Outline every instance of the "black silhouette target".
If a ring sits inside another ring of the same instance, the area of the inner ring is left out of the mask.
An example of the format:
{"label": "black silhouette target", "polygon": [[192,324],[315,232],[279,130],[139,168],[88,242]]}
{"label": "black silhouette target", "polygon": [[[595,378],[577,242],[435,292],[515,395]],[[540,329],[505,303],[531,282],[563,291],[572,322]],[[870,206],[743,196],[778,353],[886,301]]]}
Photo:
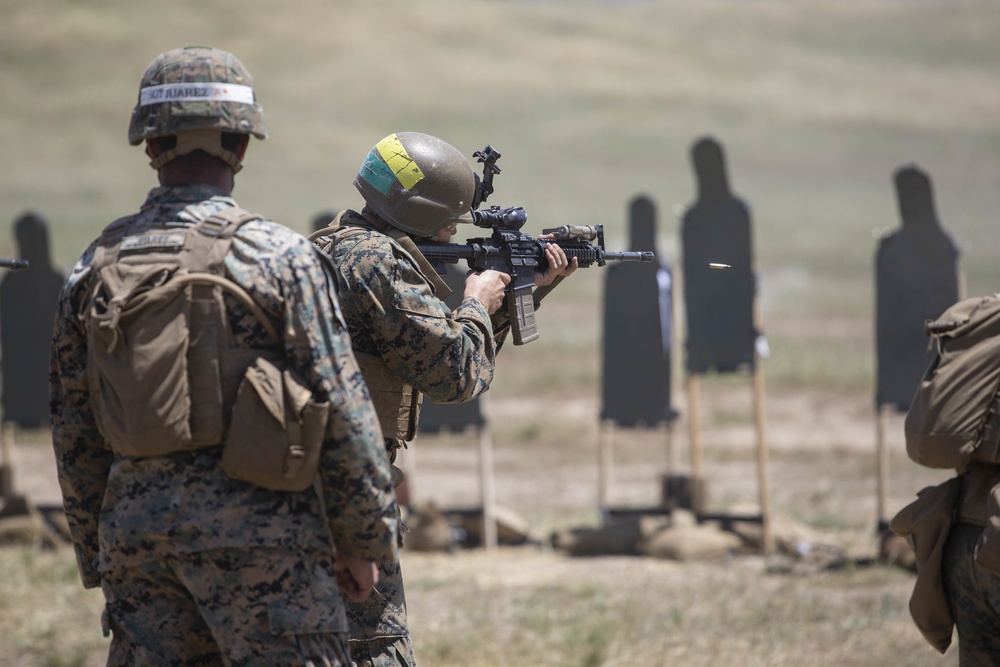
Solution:
{"label": "black silhouette target", "polygon": [[876,254],[876,334],[877,374],[876,405],[908,410],[918,384],[933,356],[924,333],[924,320],[935,319],[959,299],[959,252],[951,238],[940,226],[934,203],[931,181],[927,174],[914,165],[897,169],[894,180],[902,225],[898,230],[881,239]]}
{"label": "black silhouette target", "polygon": [[721,145],[712,139],[702,139],[693,146],[692,155],[698,186],[698,198],[683,215],[681,230],[683,261],[684,297],[687,328],[686,351],[686,368],[689,374],[726,373],[753,369],[755,357],[754,305],[756,286],[752,248],[752,224],[748,205],[730,192]]}
{"label": "black silhouette target", "polygon": [[[653,262],[612,264],[606,268],[604,298],[601,419],[625,428],[652,428],[676,418],[671,401],[671,357],[673,329],[672,314],[672,274],[669,265],[657,257]],[[656,251],[656,212],[654,203],[647,197],[636,197],[630,204],[630,251]]]}
{"label": "black silhouette target", "polygon": [[65,277],[51,265],[49,254],[48,222],[40,215],[29,211],[15,221],[14,228],[20,258],[28,260],[28,269],[6,272],[0,283],[0,349],[2,353],[2,397],[3,419],[26,429],[50,426],[48,372],[54,321],[59,293]]}

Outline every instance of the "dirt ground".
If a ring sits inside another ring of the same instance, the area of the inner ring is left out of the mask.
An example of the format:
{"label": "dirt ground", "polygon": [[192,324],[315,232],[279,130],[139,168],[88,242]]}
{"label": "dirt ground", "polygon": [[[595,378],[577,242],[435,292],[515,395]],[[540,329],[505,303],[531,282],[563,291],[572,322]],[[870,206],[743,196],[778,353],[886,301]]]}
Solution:
{"label": "dirt ground", "polygon": [[[552,398],[527,400],[488,396],[482,408],[489,419],[497,504],[524,516],[539,538],[579,522],[598,521],[598,441],[610,442],[614,455],[609,484],[609,504],[615,507],[654,507],[661,499],[661,479],[665,473],[688,474],[688,422],[683,416],[669,429],[649,431],[598,429],[598,400]],[[810,391],[765,392],[766,481],[773,512],[818,529],[831,528],[849,542],[841,546],[861,552],[874,547],[870,529],[876,524],[876,415],[868,397]],[[703,389],[700,394],[703,471],[710,508],[718,512],[758,502],[760,483],[750,387],[731,384]],[[407,471],[410,502],[415,508],[429,502],[448,509],[480,506],[480,481],[478,433],[421,435],[398,462]],[[61,502],[48,432],[16,432],[12,463],[15,489],[39,505],[56,505]],[[886,415],[885,441],[890,453],[890,479],[886,505],[889,516],[911,500],[918,489],[945,477],[946,473],[919,468],[904,458],[901,415]],[[684,396],[675,398],[682,416],[685,412]]]}
{"label": "dirt ground", "polygon": [[[801,577],[763,576],[800,567],[793,559],[749,554],[721,563],[688,563],[624,556],[572,558],[550,547],[550,534],[572,528],[597,525],[598,403],[580,398],[520,400],[489,396],[484,406],[490,422],[497,503],[528,522],[535,545],[442,553],[402,552],[411,620],[422,664],[463,665],[463,641],[476,641],[476,664],[530,664],[546,644],[577,646],[576,632],[600,645],[600,658],[552,658],[543,664],[666,664],[704,665],[740,663],[742,656],[753,656],[746,664],[876,665],[900,645],[915,656],[904,664],[954,664],[955,652],[939,658],[922,640],[905,612],[912,576],[897,568],[824,574],[814,570]],[[806,536],[807,548],[832,550],[851,562],[870,562],[876,556],[876,418],[868,398],[833,393],[770,391],[765,402],[769,494],[776,531],[791,528]],[[759,485],[750,387],[730,383],[703,390],[701,397],[703,459],[710,509],[755,508]],[[400,461],[408,473],[413,507],[432,503],[444,508],[478,507],[480,497],[477,434],[421,436]],[[660,483],[668,462],[667,442],[675,449],[676,473],[687,472],[688,424],[684,417],[670,430],[604,432],[615,447],[610,496],[611,506],[648,507],[660,501]],[[48,433],[16,433],[13,463],[16,490],[40,506],[61,503]],[[885,421],[891,471],[887,505],[890,515],[908,502],[921,487],[946,475],[909,464],[903,448],[901,415],[888,415]],[[517,643],[531,653],[511,655],[503,627],[538,629],[539,636]],[[850,642],[885,634],[887,646],[875,658]],[[622,619],[608,626],[568,610],[596,607]],[[802,614],[809,615],[816,648],[789,629]],[[99,646],[86,664],[101,664]],[[726,618],[740,629],[727,634]],[[676,406],[685,415],[683,395]],[[787,608],[789,595],[800,599]],[[841,618],[845,608],[856,618]]]}
{"label": "dirt ground", "polygon": [[[661,499],[661,479],[665,473],[689,474],[689,435],[684,396],[674,398],[682,417],[669,430],[639,431],[598,427],[599,401],[576,398],[534,400],[490,399],[484,408],[491,424],[497,503],[526,514],[542,530],[561,528],[546,521],[594,517],[598,502],[598,442],[610,443],[613,455],[608,494],[611,507],[655,506]],[[861,528],[861,542],[845,545],[849,548],[874,548],[870,529],[876,524],[877,468],[877,417],[869,397],[830,391],[764,391],[765,478],[773,511],[820,527]],[[702,388],[700,396],[702,466],[710,510],[723,511],[759,501],[760,481],[750,382]],[[430,500],[444,507],[476,505],[479,501],[478,451],[475,432],[440,436],[420,436],[411,451],[402,452],[402,466],[413,471],[411,493],[415,506]],[[902,414],[883,414],[885,445],[889,453],[886,518],[910,501],[921,487],[945,477],[947,473],[919,468],[906,459],[902,433]]]}

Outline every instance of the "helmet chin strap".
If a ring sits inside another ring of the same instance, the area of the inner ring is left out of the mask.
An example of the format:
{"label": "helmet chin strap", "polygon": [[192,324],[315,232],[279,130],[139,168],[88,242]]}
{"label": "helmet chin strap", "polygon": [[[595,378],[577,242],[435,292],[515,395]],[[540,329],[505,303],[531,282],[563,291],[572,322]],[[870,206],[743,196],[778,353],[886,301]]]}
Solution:
{"label": "helmet chin strap", "polygon": [[236,154],[222,147],[221,140],[222,131],[211,129],[200,129],[180,133],[176,135],[177,141],[176,146],[159,154],[149,164],[154,170],[158,170],[173,159],[190,153],[196,150],[202,150],[222,160],[234,169],[234,173],[238,173],[242,168],[241,162]]}

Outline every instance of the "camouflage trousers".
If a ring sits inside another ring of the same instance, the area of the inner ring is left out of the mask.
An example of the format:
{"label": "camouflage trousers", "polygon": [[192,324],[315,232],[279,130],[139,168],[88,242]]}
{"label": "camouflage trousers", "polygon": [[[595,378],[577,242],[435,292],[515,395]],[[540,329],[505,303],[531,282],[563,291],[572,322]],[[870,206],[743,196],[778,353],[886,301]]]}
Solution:
{"label": "camouflage trousers", "polygon": [[415,667],[415,661],[406,616],[406,608],[401,569],[399,561],[388,564],[379,564],[379,580],[376,587],[365,601],[358,603],[347,600],[347,616],[350,628],[350,654],[358,667]]}
{"label": "camouflage trousers", "polygon": [[107,602],[102,623],[112,637],[107,663],[108,667],[187,666],[261,667],[275,665],[296,665],[310,667],[338,667],[351,665],[347,643],[347,625],[338,588],[334,578],[332,556],[282,548],[241,548],[210,550],[105,573],[101,584]]}
{"label": "camouflage trousers", "polygon": [[958,634],[959,664],[963,667],[988,667],[996,664],[1000,657],[1000,592],[1000,577],[989,573],[977,564],[975,558],[975,548],[983,530],[982,526],[965,523],[958,523],[953,525],[947,542],[942,566],[945,589]]}

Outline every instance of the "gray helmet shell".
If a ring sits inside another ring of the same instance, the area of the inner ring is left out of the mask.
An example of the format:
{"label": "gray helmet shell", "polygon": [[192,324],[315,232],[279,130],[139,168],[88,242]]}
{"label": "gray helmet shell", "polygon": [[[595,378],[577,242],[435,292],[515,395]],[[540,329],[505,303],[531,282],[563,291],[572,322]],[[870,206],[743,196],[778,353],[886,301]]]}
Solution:
{"label": "gray helmet shell", "polygon": [[455,148],[441,139],[420,132],[399,132],[387,136],[373,147],[361,165],[354,184],[370,208],[385,221],[401,230],[419,237],[429,237],[453,223],[472,222],[471,208],[476,189],[476,180],[468,160]]}

